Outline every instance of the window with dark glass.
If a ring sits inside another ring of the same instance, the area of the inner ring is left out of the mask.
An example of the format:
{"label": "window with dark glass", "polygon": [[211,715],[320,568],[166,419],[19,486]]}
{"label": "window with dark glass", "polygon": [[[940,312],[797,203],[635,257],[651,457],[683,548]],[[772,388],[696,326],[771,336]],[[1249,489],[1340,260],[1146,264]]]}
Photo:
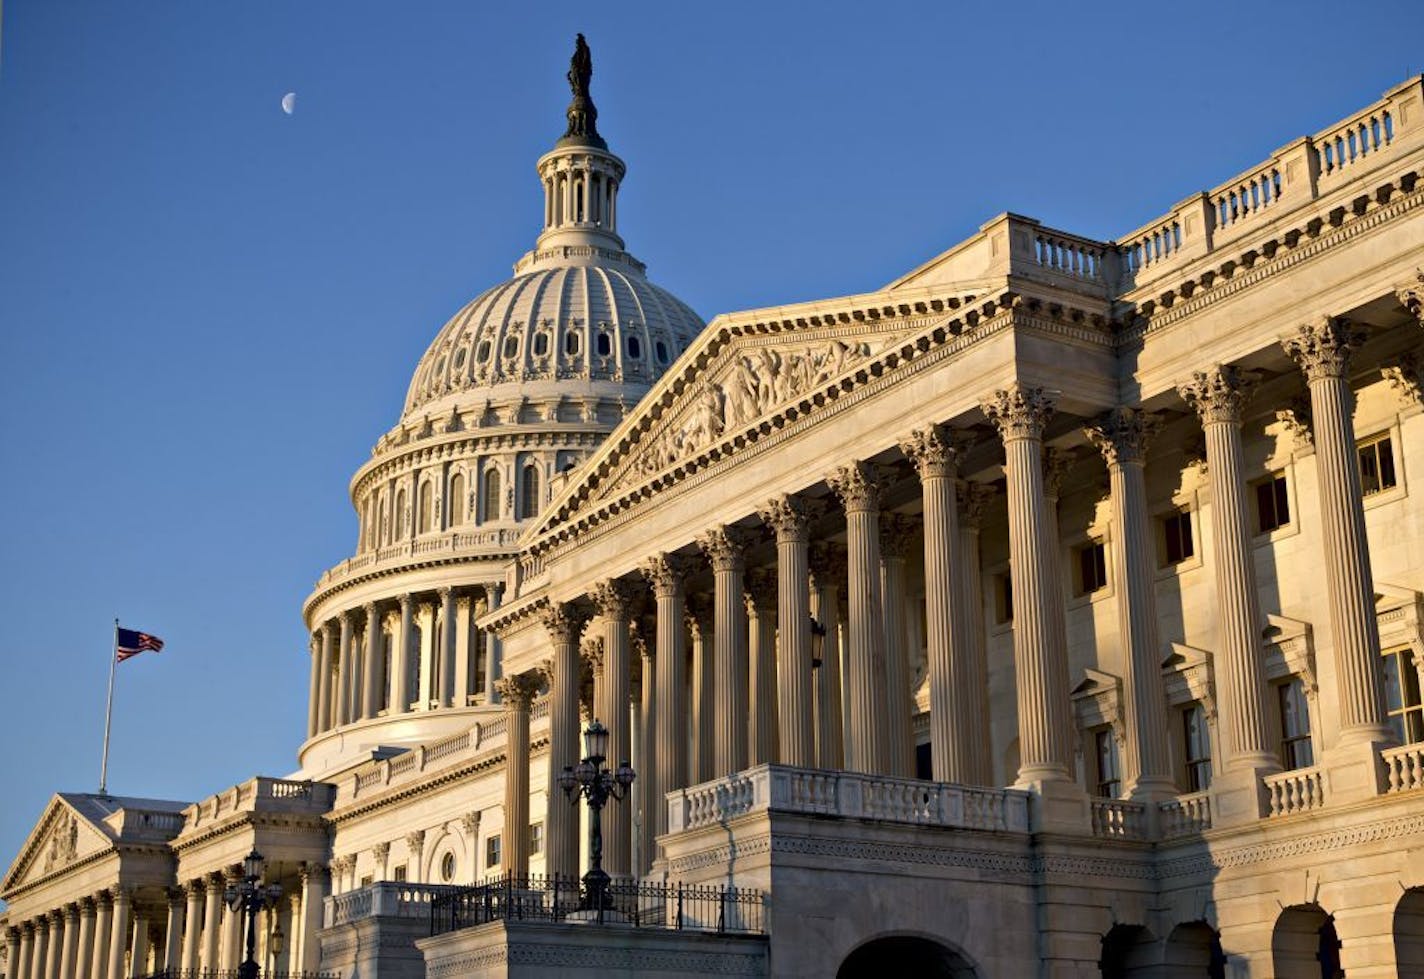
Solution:
{"label": "window with dark glass", "polygon": [[606,332],[600,332],[597,337],[596,344],[596,348],[598,355],[607,357],[611,352],[611,339]]}
{"label": "window with dark glass", "polygon": [[454,853],[448,852],[443,855],[440,864],[440,875],[443,882],[448,883],[454,880],[456,869],[456,859]]}
{"label": "window with dark glass", "polygon": [[629,336],[626,342],[627,354],[630,359],[635,360],[641,359],[642,354],[641,347],[641,343],[638,337],[634,336]]}
{"label": "window with dark glass", "polygon": [[1194,555],[1191,514],[1187,511],[1178,511],[1163,518],[1161,522],[1163,537],[1163,565],[1177,564],[1190,558]]}
{"label": "window with dark glass", "polygon": [[1420,662],[1410,647],[1385,651],[1385,697],[1388,720],[1400,742],[1408,744],[1424,741],[1424,704],[1421,700]]}
{"label": "window with dark glass", "polygon": [[564,341],[564,353],[571,356],[578,354],[580,349],[580,338],[577,332],[571,330],[565,334]]}
{"label": "window with dark glass", "polygon": [[483,363],[488,360],[490,353],[490,342],[487,340],[482,340],[478,346],[476,354],[476,362]]}
{"label": "window with dark glass", "polygon": [[1269,532],[1290,523],[1290,513],[1286,480],[1284,474],[1278,473],[1252,484],[1255,489],[1257,509],[1257,530],[1261,533]]}
{"label": "window with dark glass", "polygon": [[1078,565],[1078,585],[1077,594],[1086,595],[1104,588],[1107,583],[1107,575],[1105,553],[1105,545],[1099,541],[1094,541],[1077,549]]}
{"label": "window with dark glass", "polygon": [[1392,488],[1397,485],[1391,437],[1386,436],[1368,440],[1357,445],[1362,493],[1367,496]]}
{"label": "window with dark glass", "polygon": [[520,519],[528,519],[538,514],[540,505],[540,482],[538,468],[532,464],[525,467],[521,473],[520,488]]}
{"label": "window with dark glass", "polygon": [[529,855],[537,855],[543,852],[544,846],[544,824],[541,822],[536,822],[530,825],[529,834]]}
{"label": "window with dark glass", "polygon": [[1120,794],[1121,786],[1117,741],[1111,728],[1102,728],[1094,731],[1094,737],[1096,764],[1096,774],[1095,795],[1104,798],[1116,798]]}
{"label": "window with dark glass", "polygon": [[486,841],[485,856],[485,862],[486,868],[497,867],[501,862],[502,851],[501,844],[501,838],[498,834],[490,836]]}
{"label": "window with dark glass", "polygon": [[535,335],[533,342],[533,352],[535,356],[544,356],[548,350],[548,334],[541,332]]}
{"label": "window with dark glass", "polygon": [[394,867],[392,878],[394,882],[402,882],[406,881],[408,872],[406,863]]}
{"label": "window with dark glass", "polygon": [[1311,767],[1314,763],[1307,701],[1302,680],[1298,677],[1277,687],[1281,725],[1281,758],[1283,766],[1287,770]]}
{"label": "window with dark glass", "polygon": [[486,468],[482,520],[486,522],[497,520],[500,518],[502,510],[501,501],[501,479],[499,470],[493,467]]}
{"label": "window with dark glass", "polygon": [[655,343],[654,347],[655,351],[655,356],[659,364],[665,365],[669,363],[669,353],[667,345],[663,340],[659,339]]}
{"label": "window with dark glass", "polygon": [[504,357],[513,357],[517,355],[519,351],[519,340],[518,336],[512,335],[506,338],[504,342]]}
{"label": "window with dark glass", "polygon": [[1199,704],[1192,704],[1182,712],[1183,726],[1183,739],[1187,789],[1191,792],[1203,791],[1209,787],[1211,780],[1211,764],[1209,735],[1204,708]]}

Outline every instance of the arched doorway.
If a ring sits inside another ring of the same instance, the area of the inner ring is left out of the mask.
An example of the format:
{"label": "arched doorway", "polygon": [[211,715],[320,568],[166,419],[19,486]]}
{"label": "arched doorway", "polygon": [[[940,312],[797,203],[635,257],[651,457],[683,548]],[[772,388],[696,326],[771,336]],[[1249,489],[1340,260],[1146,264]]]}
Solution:
{"label": "arched doorway", "polygon": [[1345,974],[1340,967],[1340,942],[1331,916],[1316,904],[1289,907],[1283,910],[1273,930],[1272,946],[1274,967],[1277,974],[1305,979],[1344,979]]}
{"label": "arched doorway", "polygon": [[1102,953],[1099,964],[1103,979],[1141,979],[1157,975],[1157,946],[1154,938],[1146,927],[1120,924],[1115,926],[1102,938]]}
{"label": "arched doorway", "polygon": [[977,979],[980,975],[968,958],[956,950],[933,940],[916,936],[889,936],[870,941],[856,948],[844,961],[837,973],[837,979],[885,979],[890,976],[913,976],[919,979]]}
{"label": "arched doorway", "polygon": [[1395,910],[1393,925],[1397,970],[1400,976],[1424,976],[1424,888],[1415,888],[1405,892]]}
{"label": "arched doorway", "polygon": [[1174,928],[1168,937],[1164,951],[1162,975],[1165,979],[1225,979],[1225,967],[1226,961],[1217,932],[1205,922],[1197,921],[1179,925]]}

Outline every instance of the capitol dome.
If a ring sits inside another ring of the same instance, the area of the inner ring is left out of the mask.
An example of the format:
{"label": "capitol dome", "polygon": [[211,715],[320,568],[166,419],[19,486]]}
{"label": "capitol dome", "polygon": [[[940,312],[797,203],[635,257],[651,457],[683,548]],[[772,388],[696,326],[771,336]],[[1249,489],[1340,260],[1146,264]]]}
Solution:
{"label": "capitol dome", "polygon": [[299,753],[304,777],[325,778],[370,755],[468,734],[493,713],[502,693],[499,640],[476,627],[478,617],[499,606],[519,537],[570,473],[589,457],[700,333],[705,324],[689,306],[647,280],[644,265],[629,253],[617,231],[618,193],[626,168],[596,131],[597,112],[586,89],[592,66],[581,36],[569,80],[574,92],[565,133],[536,164],[544,192],[543,224],[534,247],[515,264],[513,278],[478,295],[441,329],[415,369],[399,421],[376,441],[371,457],[351,479],[350,494],[359,524],[355,553],[324,572],[303,609],[313,637],[312,697],[307,739]]}

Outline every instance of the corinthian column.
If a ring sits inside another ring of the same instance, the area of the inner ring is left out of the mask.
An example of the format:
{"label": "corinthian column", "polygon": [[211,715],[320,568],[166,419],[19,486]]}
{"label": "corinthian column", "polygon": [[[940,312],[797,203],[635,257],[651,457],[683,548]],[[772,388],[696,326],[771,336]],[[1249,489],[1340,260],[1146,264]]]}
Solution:
{"label": "corinthian column", "polygon": [[692,650],[691,712],[692,742],[689,760],[691,784],[699,784],[715,778],[715,731],[714,720],[716,711],[713,612],[713,602],[704,595],[699,594],[689,597],[688,608]]}
{"label": "corinthian column", "polygon": [[549,787],[546,793],[547,874],[575,878],[579,869],[579,826],[577,812],[556,788],[558,775],[566,768],[572,768],[579,760],[579,682],[580,672],[579,645],[584,622],[573,605],[559,604],[543,610],[542,621],[552,645],[552,663],[550,717]]}
{"label": "corinthian column", "polygon": [[124,975],[124,964],[128,941],[130,925],[131,893],[123,887],[116,887],[113,892],[113,908],[111,921],[106,972],[107,979],[121,979]]}
{"label": "corinthian column", "polygon": [[[641,569],[652,588],[656,604],[656,639],[654,732],[652,739],[654,770],[643,775],[648,779],[652,812],[644,815],[652,820],[652,835],[656,837],[667,833],[667,808],[664,794],[687,786],[687,754],[684,748],[687,714],[686,690],[685,603],[684,581],[690,565],[685,558],[660,553]],[[643,681],[646,687],[651,679],[645,674]]]}
{"label": "corinthian column", "polygon": [[1192,381],[1179,386],[1179,394],[1199,414],[1205,435],[1211,496],[1217,615],[1220,631],[1216,661],[1222,671],[1217,681],[1220,723],[1225,749],[1225,770],[1276,771],[1280,766],[1270,745],[1264,705],[1265,679],[1260,644],[1262,621],[1245,499],[1241,433],[1242,415],[1249,389],[1249,379],[1235,367],[1226,365],[1195,373]]}
{"label": "corinthian column", "polygon": [[455,707],[464,706],[464,702],[457,700],[455,689],[457,623],[455,590],[451,586],[439,589],[441,604],[440,619],[441,625],[439,633],[441,642],[440,654],[439,693],[439,702],[442,707]]}
{"label": "corinthian column", "polygon": [[979,769],[969,750],[970,741],[964,728],[969,715],[963,702],[984,693],[966,682],[966,650],[960,645],[960,614],[955,602],[961,569],[955,569],[960,544],[956,478],[959,450],[947,429],[939,426],[913,432],[901,444],[901,449],[915,466],[921,481],[924,519],[924,565],[926,608],[926,639],[930,694],[930,730],[932,774],[937,782],[976,783]]}
{"label": "corinthian column", "polygon": [[1108,467],[1112,508],[1113,558],[1124,685],[1127,692],[1124,720],[1127,732],[1125,766],[1128,790],[1134,799],[1156,800],[1176,794],[1167,740],[1166,708],[1160,669],[1161,648],[1158,634],[1151,533],[1145,486],[1145,452],[1147,443],[1160,425],[1160,420],[1130,408],[1116,408],[1086,430],[1089,439],[1100,449]]}
{"label": "corinthian column", "polygon": [[75,979],[77,958],[79,946],[79,917],[77,905],[69,904],[63,910],[63,926],[59,973],[60,979]]}
{"label": "corinthian column", "polygon": [[775,683],[777,694],[778,754],[780,763],[800,767],[813,767],[816,763],[813,724],[813,682],[809,571],[809,533],[805,504],[797,497],[781,496],[761,507],[760,516],[775,532],[777,545],[777,665]]}
{"label": "corinthian column", "polygon": [[748,622],[750,689],[748,727],[749,743],[748,766],[777,762],[777,682],[775,652],[777,634],[775,574],[758,567],[747,573],[745,599]]}
{"label": "corinthian column", "polygon": [[320,640],[318,632],[314,631],[309,642],[309,654],[311,663],[309,689],[309,705],[307,727],[307,739],[313,738],[319,731],[318,723],[320,707],[321,677],[321,661]]}
{"label": "corinthian column", "polygon": [[43,979],[60,979],[60,968],[64,942],[63,937],[63,913],[57,910],[45,915],[45,954],[43,960]]}
{"label": "corinthian column", "polygon": [[7,976],[14,977],[20,975],[21,961],[21,933],[18,927],[11,926],[5,929],[5,946],[6,954],[5,959]]}
{"label": "corinthian column", "polygon": [[383,668],[382,631],[378,603],[370,602],[365,605],[366,620],[361,717],[367,719],[376,717],[379,709],[380,690]]}
{"label": "corinthian column", "polygon": [[[89,974],[97,979],[105,979],[109,957],[109,945],[112,933],[112,895],[107,891],[101,891],[95,896],[96,914],[93,949],[89,961]],[[21,974],[18,979],[26,979]]]}
{"label": "corinthian column", "polygon": [[223,902],[223,881],[219,874],[211,874],[206,879],[206,896],[202,937],[202,968],[216,972],[220,966],[221,913]]}
{"label": "corinthian column", "polygon": [[184,886],[186,897],[185,930],[182,947],[181,968],[195,973],[200,967],[200,953],[201,931],[204,913],[205,888],[201,880],[188,881]]}
{"label": "corinthian column", "polygon": [[[529,825],[529,798],[530,708],[540,686],[538,679],[529,673],[503,678],[498,684],[505,712],[507,736],[504,805],[504,872],[517,878],[528,877]],[[548,792],[554,795],[555,785],[551,782]]]}
{"label": "corinthian column", "polygon": [[818,544],[810,550],[808,559],[816,622],[819,627],[820,661],[815,670],[814,704],[816,751],[816,763],[821,769],[838,770],[844,766],[842,688],[839,647],[839,583],[845,579],[845,556],[826,544]]}
{"label": "corinthian column", "polygon": [[[604,625],[604,692],[608,716],[602,719],[609,732],[608,761],[614,767],[631,759],[632,742],[630,728],[630,644],[629,624],[632,590],[626,582],[614,579],[602,582],[594,588],[592,598]],[[612,877],[627,877],[632,874],[631,853],[631,823],[628,806],[614,806],[606,808],[603,817],[604,843],[604,868]]]}
{"label": "corinthian column", "polygon": [[716,707],[713,713],[714,741],[713,777],[722,777],[745,769],[747,763],[748,672],[747,629],[743,602],[744,582],[744,537],[733,528],[719,527],[700,538],[698,542],[710,561],[714,575],[714,662]]}
{"label": "corinthian column", "polygon": [[345,725],[353,719],[351,708],[351,682],[353,657],[352,652],[352,643],[353,631],[352,614],[349,610],[341,613],[339,618],[340,626],[339,654],[337,672],[337,686],[334,725]]}
{"label": "corinthian column", "polygon": [[1053,579],[1053,540],[1043,481],[1043,431],[1054,406],[1051,398],[1041,389],[1015,386],[997,392],[981,408],[998,429],[1005,447],[1011,575],[1014,604],[1013,627],[1021,765],[1017,784],[1028,786],[1071,781],[1072,741],[1062,594]]}
{"label": "corinthian column", "polygon": [[916,770],[912,722],[911,647],[908,617],[910,613],[905,582],[905,563],[913,532],[912,520],[902,514],[884,513],[880,523],[880,581],[883,600],[883,621],[885,633],[887,702],[885,711],[890,765],[888,773],[902,777],[914,777]]}
{"label": "corinthian column", "polygon": [[389,709],[389,714],[402,714],[408,712],[412,698],[409,681],[410,671],[410,655],[414,629],[415,597],[407,592],[399,597],[400,615],[399,630],[394,642],[391,660],[391,703]]}
{"label": "corinthian column", "polygon": [[847,733],[846,766],[848,770],[873,774],[887,774],[891,771],[887,708],[887,670],[880,572],[879,489],[868,465],[858,462],[830,474],[827,481],[844,506],[847,520],[849,647],[847,687],[850,704],[850,729]]}
{"label": "corinthian column", "polygon": [[90,965],[93,959],[95,940],[96,908],[95,901],[87,896],[79,902],[80,921],[79,926],[79,939],[75,960],[75,974],[81,977],[90,976]]}
{"label": "corinthian column", "polygon": [[333,708],[332,680],[333,664],[333,639],[331,622],[324,622],[320,628],[320,671],[317,694],[318,700],[318,714],[317,729],[318,733],[327,731],[336,723]]}

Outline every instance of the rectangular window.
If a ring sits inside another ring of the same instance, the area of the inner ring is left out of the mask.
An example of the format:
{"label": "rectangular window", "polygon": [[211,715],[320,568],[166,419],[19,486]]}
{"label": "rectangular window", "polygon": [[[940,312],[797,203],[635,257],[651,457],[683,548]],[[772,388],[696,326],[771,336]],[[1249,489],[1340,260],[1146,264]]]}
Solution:
{"label": "rectangular window", "polygon": [[1311,767],[1314,763],[1307,701],[1302,680],[1297,677],[1277,687],[1281,724],[1281,757],[1284,768],[1288,770]]}
{"label": "rectangular window", "polygon": [[1421,700],[1421,684],[1418,659],[1411,648],[1405,647],[1385,652],[1385,696],[1388,719],[1401,743],[1409,744],[1424,741],[1424,704]]}
{"label": "rectangular window", "polygon": [[499,866],[502,859],[502,854],[501,839],[500,835],[493,835],[487,838],[486,843],[485,864],[487,869]]}
{"label": "rectangular window", "polygon": [[1397,485],[1391,437],[1385,436],[1368,440],[1359,444],[1357,448],[1363,495],[1368,496],[1393,488]]}
{"label": "rectangular window", "polygon": [[1201,704],[1191,704],[1182,713],[1183,720],[1184,756],[1186,766],[1187,786],[1189,792],[1205,791],[1211,784],[1211,770],[1210,743],[1205,712]]}
{"label": "rectangular window", "polygon": [[532,855],[542,854],[544,846],[544,825],[541,821],[531,824],[529,832],[529,854]]}
{"label": "rectangular window", "polygon": [[1116,739],[1111,728],[1102,728],[1094,732],[1094,739],[1097,769],[1096,796],[1104,798],[1117,798],[1121,790],[1118,752]]}
{"label": "rectangular window", "polygon": [[1270,532],[1291,522],[1286,480],[1283,474],[1277,473],[1253,484],[1256,496],[1257,512],[1257,532],[1262,533]]}
{"label": "rectangular window", "polygon": [[1012,581],[1009,573],[1005,572],[994,576],[995,586],[994,590],[995,602],[995,621],[1000,624],[1012,622],[1013,618],[1013,604]]}
{"label": "rectangular window", "polygon": [[407,865],[403,864],[394,868],[392,879],[396,882],[403,882],[407,880]]}
{"label": "rectangular window", "polygon": [[361,877],[359,886],[364,888],[369,887],[373,884],[373,875],[365,875]]}
{"label": "rectangular window", "polygon": [[1094,541],[1077,549],[1078,595],[1087,595],[1106,587],[1107,581],[1105,546],[1101,541]]}
{"label": "rectangular window", "polygon": [[1191,513],[1187,511],[1178,511],[1163,518],[1161,522],[1163,541],[1163,566],[1180,563],[1194,556]]}

